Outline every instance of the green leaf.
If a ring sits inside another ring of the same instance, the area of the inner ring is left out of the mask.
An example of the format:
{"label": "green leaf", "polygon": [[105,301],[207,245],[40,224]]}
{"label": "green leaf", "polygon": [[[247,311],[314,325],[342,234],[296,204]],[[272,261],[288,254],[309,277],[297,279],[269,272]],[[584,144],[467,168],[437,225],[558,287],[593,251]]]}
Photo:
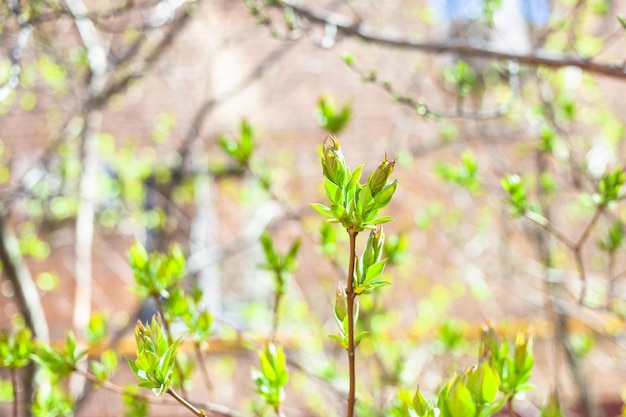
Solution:
{"label": "green leaf", "polygon": [[418,417],[434,417],[435,414],[433,404],[427,399],[423,395],[418,385],[418,387],[415,394],[412,400],[412,404],[413,408],[416,412]]}
{"label": "green leaf", "polygon": [[380,209],[384,207],[389,203],[397,188],[397,180],[394,181],[384,186],[375,196],[375,200],[376,204],[375,205],[376,209]]}
{"label": "green leaf", "polygon": [[363,332],[359,332],[356,336],[355,334],[355,346],[359,346],[358,345],[362,339],[368,335],[369,335],[370,332],[368,331],[361,331]]}
{"label": "green leaf", "polygon": [[107,333],[107,319],[106,315],[102,313],[92,315],[85,331],[85,337],[87,341],[93,344],[99,343],[106,337]]}
{"label": "green leaf", "polygon": [[336,204],[343,204],[344,201],[342,191],[339,187],[326,177],[324,177],[324,185],[326,194],[331,203]]}
{"label": "green leaf", "polygon": [[450,389],[446,399],[446,403],[450,412],[450,417],[472,417],[476,415],[476,405],[475,405],[470,392],[468,388],[457,379]]}
{"label": "green leaf", "polygon": [[500,383],[500,379],[495,370],[491,367],[487,361],[483,361],[475,368],[469,371],[467,378],[467,387],[479,403],[491,403],[497,396]]}
{"label": "green leaf", "polygon": [[371,282],[379,278],[382,274],[384,270],[386,264],[386,260],[383,259],[375,263],[367,268],[366,275],[364,278],[364,283]]}
{"label": "green leaf", "polygon": [[363,225],[366,227],[370,228],[374,226],[394,221],[394,218],[390,216],[382,216],[375,218],[364,223]]}
{"label": "green leaf", "polygon": [[315,209],[315,210],[321,214],[329,217],[333,217],[333,213],[331,212],[330,208],[322,204],[318,203],[310,203],[310,206]]}
{"label": "green leaf", "polygon": [[[346,52],[342,54],[342,60],[349,66],[350,66],[354,65],[355,61],[354,56],[351,54]],[[625,27],[626,29],[626,24]]]}

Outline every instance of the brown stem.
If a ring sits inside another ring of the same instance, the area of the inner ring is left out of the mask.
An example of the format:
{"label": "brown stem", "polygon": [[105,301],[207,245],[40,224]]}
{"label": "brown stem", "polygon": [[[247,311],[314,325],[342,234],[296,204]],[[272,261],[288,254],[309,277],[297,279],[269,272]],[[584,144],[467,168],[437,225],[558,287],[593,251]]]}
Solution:
{"label": "brown stem", "polygon": [[171,396],[177,401],[193,413],[198,416],[202,417],[206,417],[206,415],[205,411],[197,408],[185,399],[170,388],[166,392]]}
{"label": "brown stem", "polygon": [[194,343],[194,349],[198,366],[205,386],[210,397],[212,401],[217,401],[217,398],[214,387],[206,367],[205,361],[199,343]]}
{"label": "brown stem", "polygon": [[514,397],[512,396],[510,396],[507,401],[507,404],[509,417],[515,417],[515,413],[513,410],[513,403]]}
{"label": "brown stem", "polygon": [[582,247],[588,238],[592,230],[595,226],[603,211],[603,207],[598,205],[591,220],[583,232],[574,249],[576,262],[582,286],[579,298],[579,303],[583,305],[587,294],[588,285],[585,272],[582,254]]}
{"label": "brown stem", "polygon": [[349,37],[355,37],[375,45],[394,47],[400,49],[421,51],[432,54],[451,53],[493,59],[512,60],[531,67],[544,67],[551,68],[576,67],[586,72],[621,79],[626,78],[626,71],[624,66],[619,63],[607,63],[599,62],[595,59],[553,52],[536,51],[528,54],[520,54],[484,47],[479,47],[447,41],[435,42],[414,40],[402,35],[388,35],[377,29],[357,19],[353,19],[345,15],[321,9],[310,7],[302,1],[292,0],[275,0],[270,6],[284,9],[291,8],[298,14],[317,24],[334,26],[338,32]]}
{"label": "brown stem", "polygon": [[[122,395],[128,395],[137,399],[160,405],[175,405],[181,402],[180,401],[174,402],[161,397],[156,397],[152,395],[143,395],[139,393],[133,393],[124,388],[109,381],[100,379],[92,373],[77,368],[73,370],[80,374],[90,381],[112,392]],[[228,417],[245,417],[244,415],[236,411],[221,405],[212,403],[207,403],[203,402],[202,404],[203,408],[216,415]],[[205,411],[201,410],[204,414],[200,415],[206,415]]]}
{"label": "brown stem", "polygon": [[615,279],[613,275],[613,271],[615,263],[615,252],[610,252],[608,264],[607,269],[607,281],[606,296],[605,307],[607,311],[610,311],[611,306],[612,294],[614,293]]}
{"label": "brown stem", "polygon": [[356,380],[355,357],[354,315],[355,309],[354,309],[356,297],[353,284],[355,266],[356,252],[356,237],[358,233],[352,229],[348,229],[350,244],[350,258],[348,271],[346,292],[347,300],[348,334],[348,349],[347,347],[349,366],[349,391],[347,401],[347,417],[353,417],[356,400]]}

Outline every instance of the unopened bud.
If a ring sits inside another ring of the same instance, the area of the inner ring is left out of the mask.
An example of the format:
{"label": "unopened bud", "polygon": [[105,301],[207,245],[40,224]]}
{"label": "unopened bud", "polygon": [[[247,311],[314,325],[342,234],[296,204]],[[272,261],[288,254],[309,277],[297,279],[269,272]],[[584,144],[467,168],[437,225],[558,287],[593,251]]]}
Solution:
{"label": "unopened bud", "polygon": [[385,153],[385,159],[381,161],[376,169],[370,176],[368,179],[368,184],[370,188],[372,196],[376,195],[379,192],[384,188],[395,165],[395,160],[388,160]]}
{"label": "unopened bud", "polygon": [[342,323],[347,314],[347,297],[345,289],[340,282],[338,283],[336,292],[334,310],[335,317],[338,323]]}
{"label": "unopened bud", "polygon": [[328,135],[323,142],[323,154],[322,159],[323,173],[325,177],[339,187],[343,185],[344,181],[347,176],[347,168],[340,146],[339,142],[333,135]]}
{"label": "unopened bud", "polygon": [[515,351],[514,355],[515,367],[518,372],[526,371],[526,368],[530,365],[529,362],[533,360],[532,353],[532,337],[529,332],[523,333],[521,332],[517,334],[516,340]]}
{"label": "unopened bud", "polygon": [[370,266],[379,261],[382,255],[384,242],[384,234],[382,226],[377,230],[373,230],[371,231],[368,239],[367,244],[362,256],[362,262],[365,269]]}

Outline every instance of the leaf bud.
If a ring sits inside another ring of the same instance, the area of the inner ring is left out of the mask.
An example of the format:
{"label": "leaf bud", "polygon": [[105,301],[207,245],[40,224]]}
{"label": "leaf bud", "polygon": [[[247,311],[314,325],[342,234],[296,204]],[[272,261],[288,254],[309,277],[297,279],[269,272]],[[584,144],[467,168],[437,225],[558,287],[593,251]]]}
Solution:
{"label": "leaf bud", "polygon": [[362,262],[364,269],[372,265],[380,260],[382,255],[384,242],[384,234],[383,229],[381,226],[379,229],[371,231],[364,251],[362,257]]}
{"label": "leaf bud", "polygon": [[374,196],[384,188],[395,165],[395,159],[391,161],[387,159],[387,155],[385,153],[385,159],[379,163],[378,167],[372,173],[368,179],[368,184],[370,188],[372,196]]}
{"label": "leaf bud", "polygon": [[523,333],[521,332],[517,334],[514,354],[515,368],[518,372],[524,372],[528,370],[527,368],[532,365],[533,358],[532,351],[532,337],[529,332]]}
{"label": "leaf bud", "polygon": [[336,185],[341,188],[348,175],[346,164],[340,146],[339,141],[333,135],[328,135],[323,142],[323,152],[322,159],[323,173],[325,177]]}
{"label": "leaf bud", "polygon": [[338,283],[335,297],[334,314],[337,321],[340,325],[342,323],[347,314],[347,297],[345,289],[340,282]]}

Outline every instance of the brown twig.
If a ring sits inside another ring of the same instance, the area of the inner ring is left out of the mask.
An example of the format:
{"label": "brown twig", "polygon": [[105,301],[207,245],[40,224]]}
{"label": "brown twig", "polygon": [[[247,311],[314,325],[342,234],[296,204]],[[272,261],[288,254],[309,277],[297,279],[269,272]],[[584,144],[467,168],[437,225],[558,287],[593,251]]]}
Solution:
{"label": "brown twig", "polygon": [[626,79],[626,66],[619,64],[599,63],[587,58],[544,51],[538,51],[528,54],[518,54],[482,47],[478,47],[455,43],[418,41],[412,40],[407,37],[386,35],[366,24],[337,13],[312,8],[300,2],[291,0],[276,0],[271,2],[271,6],[283,9],[290,8],[302,16],[314,22],[337,27],[338,31],[346,35],[359,38],[370,43],[392,47],[438,54],[443,53],[454,53],[494,59],[511,60],[530,66],[555,68],[576,67],[586,72],[592,73],[609,77]]}
{"label": "brown twig", "polygon": [[195,354],[197,363],[199,367],[201,376],[203,380],[203,382],[212,401],[217,401],[217,398],[214,387],[207,369],[204,356],[201,349],[200,344],[196,342],[193,347]]}
{"label": "brown twig", "polygon": [[166,392],[182,405],[196,415],[200,417],[206,417],[206,414],[204,410],[196,408],[196,407],[174,391],[170,388],[166,391]]}
{"label": "brown twig", "polygon": [[[151,395],[146,395],[139,393],[129,392],[129,390],[110,381],[100,379],[93,374],[84,370],[77,368],[73,370],[86,378],[86,379],[103,388],[120,395],[125,395],[154,404],[172,406],[181,403],[177,400],[176,402]],[[184,400],[189,404],[196,404],[195,408],[199,407],[202,404],[202,408],[215,415],[227,417],[245,417],[244,415],[223,405],[211,403],[200,403],[199,402]]]}
{"label": "brown twig", "polygon": [[349,365],[349,391],[347,401],[347,417],[352,417],[354,414],[354,409],[356,401],[356,379],[355,356],[355,352],[354,317],[356,296],[353,283],[354,277],[356,254],[356,237],[358,233],[352,229],[348,229],[350,245],[350,251],[349,255],[350,259],[349,264],[346,289],[347,303],[348,337],[348,347],[347,349]]}

